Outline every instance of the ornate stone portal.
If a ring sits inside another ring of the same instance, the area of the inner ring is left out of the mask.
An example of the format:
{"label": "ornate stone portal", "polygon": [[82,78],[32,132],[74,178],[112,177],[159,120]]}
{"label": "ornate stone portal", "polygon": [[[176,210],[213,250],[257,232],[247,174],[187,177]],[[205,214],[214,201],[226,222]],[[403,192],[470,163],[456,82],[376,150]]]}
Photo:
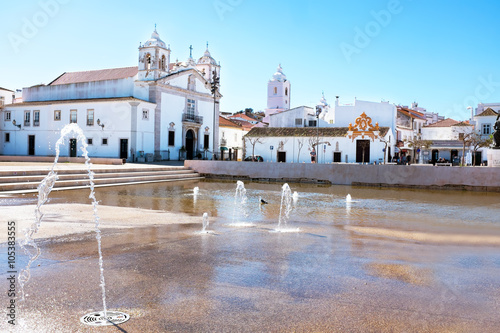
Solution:
{"label": "ornate stone portal", "polygon": [[370,139],[373,141],[379,137],[379,124],[375,122],[375,126],[372,125],[372,119],[363,112],[355,121],[355,125],[354,128],[350,122],[347,137],[353,140],[353,143],[356,138],[365,139]]}

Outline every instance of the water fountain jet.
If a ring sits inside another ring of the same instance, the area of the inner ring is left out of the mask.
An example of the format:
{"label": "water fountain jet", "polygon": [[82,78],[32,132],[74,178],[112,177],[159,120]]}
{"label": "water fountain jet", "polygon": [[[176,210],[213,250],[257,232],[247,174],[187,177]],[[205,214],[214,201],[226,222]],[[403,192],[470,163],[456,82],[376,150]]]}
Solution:
{"label": "water fountain jet", "polygon": [[287,223],[292,209],[292,193],[289,186],[286,182],[282,187],[282,193],[280,209],[279,219],[277,228],[273,231],[280,232],[298,232],[301,230],[298,228],[286,228]]}
{"label": "water fountain jet", "polygon": [[[27,266],[20,271],[18,278],[20,287],[21,301],[25,301],[25,296],[24,287],[31,277],[30,270],[31,266],[41,254],[41,250],[35,242],[33,238],[38,231],[42,222],[43,214],[41,210],[42,206],[46,203],[58,177],[55,170],[60,154],[60,146],[64,144],[65,138],[71,134],[77,135],[77,139],[81,144],[82,155],[85,159],[85,164],[89,179],[90,192],[89,197],[92,201],[94,228],[98,245],[100,280],[100,284],[102,295],[103,311],[89,314],[81,318],[81,322],[88,321],[84,323],[95,326],[118,324],[127,321],[130,317],[129,315],[121,312],[107,310],[105,284],[103,263],[101,241],[101,232],[99,226],[99,217],[97,213],[97,209],[98,203],[95,196],[94,172],[91,169],[90,159],[88,155],[86,139],[81,128],[76,124],[68,124],[61,129],[61,134],[55,146],[56,154],[52,167],[48,174],[42,181],[38,187],[38,201],[35,210],[35,221],[29,228],[25,230],[25,239],[19,243],[29,258]],[[29,248],[33,248],[34,252],[30,251]],[[92,320],[87,319],[92,318]]]}
{"label": "water fountain jet", "polygon": [[229,225],[239,227],[244,227],[253,226],[253,223],[244,222],[240,221],[244,218],[247,218],[248,216],[246,209],[247,200],[246,191],[243,181],[237,181],[237,186],[235,192],[234,202],[233,217],[233,222]]}

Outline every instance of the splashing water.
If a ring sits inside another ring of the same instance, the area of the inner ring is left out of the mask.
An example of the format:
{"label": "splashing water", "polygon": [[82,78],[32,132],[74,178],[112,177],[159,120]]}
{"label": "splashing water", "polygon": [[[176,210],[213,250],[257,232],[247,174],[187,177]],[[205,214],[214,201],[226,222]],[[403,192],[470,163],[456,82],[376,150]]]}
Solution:
{"label": "splashing water", "polygon": [[193,195],[196,196],[199,194],[199,187],[194,187],[193,190]]}
{"label": "splashing water", "polygon": [[246,222],[242,222],[241,219],[248,217],[246,210],[246,204],[247,200],[246,191],[243,181],[237,181],[237,185],[235,193],[234,205],[233,216],[233,221],[232,226],[248,226],[252,224]]}
{"label": "splashing water", "polygon": [[202,233],[206,233],[207,232],[206,229],[207,228],[209,224],[208,213],[205,212],[203,215],[203,226],[201,231]]}
{"label": "splashing water", "polygon": [[277,230],[280,231],[284,225],[285,226],[286,226],[290,213],[292,209],[292,195],[291,190],[288,184],[286,183],[285,183],[282,188],[282,193],[280,209],[279,220]]}
{"label": "splashing water", "polygon": [[97,214],[97,207],[98,203],[95,197],[94,188],[94,173],[91,169],[90,159],[88,155],[86,139],[80,127],[76,124],[68,124],[61,131],[61,135],[55,146],[56,154],[51,170],[38,187],[38,202],[35,211],[35,221],[29,228],[25,230],[25,239],[19,243],[28,257],[29,261],[25,269],[20,271],[18,279],[20,287],[21,301],[25,300],[24,286],[30,280],[30,268],[34,261],[40,256],[41,252],[33,238],[39,229],[43,216],[41,208],[47,201],[49,195],[53,188],[58,177],[57,173],[54,169],[57,164],[60,153],[60,146],[64,145],[64,141],[67,136],[73,133],[77,136],[77,141],[81,142],[82,155],[85,159],[85,165],[87,169],[90,185],[90,193],[89,197],[92,201],[93,215],[95,226],[96,237],[98,246],[100,277],[100,286],[102,290],[103,312],[105,318],[107,314],[105,286],[103,263],[101,244],[101,232],[99,228],[99,218]]}
{"label": "splashing water", "polygon": [[347,194],[346,199],[346,203],[351,203],[352,202],[352,198],[350,194]]}
{"label": "splashing water", "polygon": [[299,196],[298,192],[296,190],[293,194],[293,203],[296,204],[298,200]]}

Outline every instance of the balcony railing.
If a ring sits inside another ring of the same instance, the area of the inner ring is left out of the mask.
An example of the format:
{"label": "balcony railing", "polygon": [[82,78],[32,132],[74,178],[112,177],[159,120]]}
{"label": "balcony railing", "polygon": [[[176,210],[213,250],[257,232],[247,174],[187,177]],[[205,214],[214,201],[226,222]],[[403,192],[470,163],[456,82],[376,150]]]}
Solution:
{"label": "balcony railing", "polygon": [[182,117],[182,121],[185,122],[190,122],[200,124],[204,123],[203,122],[203,116],[200,116],[183,113]]}

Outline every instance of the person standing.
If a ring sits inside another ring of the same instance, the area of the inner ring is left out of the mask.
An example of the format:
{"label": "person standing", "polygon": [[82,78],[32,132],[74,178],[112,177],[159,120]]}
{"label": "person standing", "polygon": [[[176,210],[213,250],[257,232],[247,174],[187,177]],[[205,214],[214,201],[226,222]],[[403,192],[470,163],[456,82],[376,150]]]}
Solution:
{"label": "person standing", "polygon": [[316,163],[316,152],[314,147],[313,146],[311,153],[310,152],[311,159],[311,163]]}

